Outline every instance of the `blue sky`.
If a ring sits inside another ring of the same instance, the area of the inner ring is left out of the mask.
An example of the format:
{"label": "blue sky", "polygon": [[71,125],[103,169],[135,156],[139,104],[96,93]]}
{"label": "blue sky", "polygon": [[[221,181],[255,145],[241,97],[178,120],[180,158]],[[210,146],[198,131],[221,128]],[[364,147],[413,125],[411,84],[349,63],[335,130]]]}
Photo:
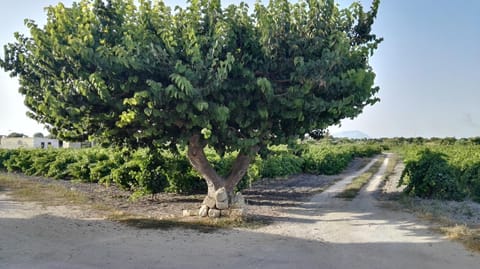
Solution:
{"label": "blue sky", "polygon": [[[436,137],[454,136],[461,137],[480,136],[480,17],[477,13],[480,9],[480,0],[382,0],[377,20],[374,27],[374,32],[385,39],[371,60],[372,65],[377,75],[376,84],[381,87],[379,95],[381,102],[365,109],[363,114],[352,120],[344,120],[341,127],[330,127],[332,132],[347,130],[359,130],[373,137],[415,136]],[[38,131],[44,131],[42,127],[25,115],[26,109],[23,105],[23,98],[17,92],[18,85],[17,80],[0,70],[0,134],[7,134],[12,131],[21,132],[30,135]],[[23,24],[24,18],[30,18],[42,23],[45,19],[44,7],[59,2],[54,0],[3,0],[0,21],[0,44],[4,44],[13,40],[13,32],[26,30]],[[169,5],[183,5],[184,1],[168,0]],[[339,5],[346,6],[353,1],[339,0]],[[368,7],[372,1],[362,0],[363,5]],[[233,3],[237,1],[223,1],[224,4]],[[63,1],[67,6],[73,1]],[[250,0],[246,3],[255,2]]]}

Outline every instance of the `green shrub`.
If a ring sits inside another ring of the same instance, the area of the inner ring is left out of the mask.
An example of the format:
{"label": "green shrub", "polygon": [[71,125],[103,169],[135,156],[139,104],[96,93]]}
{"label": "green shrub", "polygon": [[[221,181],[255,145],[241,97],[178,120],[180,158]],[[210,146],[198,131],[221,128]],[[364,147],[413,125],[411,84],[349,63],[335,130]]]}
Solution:
{"label": "green shrub", "polygon": [[33,175],[38,176],[47,176],[49,169],[52,164],[56,159],[58,155],[58,150],[54,150],[51,149],[47,150],[38,150],[33,159],[33,163],[32,166],[34,170]]}
{"label": "green shrub", "polygon": [[261,163],[260,173],[261,177],[273,178],[286,176],[301,173],[303,170],[303,159],[299,157],[292,154],[286,153],[279,154],[275,154],[270,156]]}
{"label": "green shrub", "polygon": [[29,169],[30,169],[33,163],[32,156],[31,152],[27,150],[23,149],[18,149],[20,150],[13,151],[9,159],[4,162],[4,164],[8,172],[15,172],[24,173]]}
{"label": "green shrub", "polygon": [[[441,142],[420,146],[405,146],[400,149],[406,164],[413,163],[404,170],[405,184],[412,184],[410,179],[411,175],[420,175],[419,178],[423,175],[425,181],[432,180],[431,172],[427,177],[426,167],[430,167],[431,171],[440,171],[442,176],[437,178],[436,186],[443,183],[448,186],[437,195],[427,195],[422,193],[418,195],[422,197],[428,197],[442,199],[449,199],[458,200],[470,198],[476,201],[480,201],[480,146],[473,143],[439,143]],[[407,192],[417,195],[414,190],[410,191],[414,186],[410,187],[407,185]],[[441,155],[441,160],[435,156],[429,159],[433,154]],[[443,192],[449,192],[444,196]],[[448,176],[454,177],[447,179]]]}
{"label": "green shrub", "polygon": [[405,168],[402,174],[400,184],[406,183],[405,192],[422,198],[427,198],[453,200],[460,200],[464,198],[465,194],[460,185],[458,178],[459,174],[456,168],[449,165],[446,159],[446,155],[441,153],[432,151],[429,149],[425,149],[417,153],[419,154],[416,159],[407,160],[405,163]]}
{"label": "green shrub", "polygon": [[91,173],[95,166],[102,162],[109,161],[109,154],[107,149],[97,148],[93,148],[89,149],[75,150],[75,156],[76,161],[68,166],[68,173],[72,176],[72,180],[73,179],[79,180],[85,182],[98,182],[98,178],[91,175]]}
{"label": "green shrub", "polygon": [[72,178],[72,174],[71,176],[70,171],[68,168],[69,166],[77,161],[77,156],[73,150],[56,150],[57,154],[58,154],[56,158],[53,162],[51,162],[46,176],[49,177],[56,179],[62,179],[67,180]]}
{"label": "green shrub", "polygon": [[12,150],[4,149],[0,149],[0,170],[7,170],[6,162],[13,156],[11,155],[16,155],[16,151]]}
{"label": "green shrub", "polygon": [[327,147],[322,147],[311,145],[302,155],[304,161],[304,165],[303,170],[308,173],[319,174],[326,174],[328,175],[340,173],[348,164],[353,158],[353,154],[343,148],[339,149],[331,146]]}
{"label": "green shrub", "polygon": [[165,162],[165,167],[164,174],[168,183],[168,185],[165,189],[166,192],[179,193],[183,194],[204,193],[206,192],[207,188],[206,182],[194,171],[189,162],[187,158],[183,155],[175,154],[168,152],[164,152]]}
{"label": "green shrub", "polygon": [[460,182],[464,188],[464,192],[467,193],[470,198],[477,202],[480,202],[480,163],[477,162],[470,165],[463,170],[462,173]]}
{"label": "green shrub", "polygon": [[164,160],[160,153],[149,149],[137,149],[131,156],[125,154],[126,161],[112,171],[112,180],[119,185],[134,191],[137,195],[144,194],[154,194],[163,191],[166,185],[166,178],[163,172]]}

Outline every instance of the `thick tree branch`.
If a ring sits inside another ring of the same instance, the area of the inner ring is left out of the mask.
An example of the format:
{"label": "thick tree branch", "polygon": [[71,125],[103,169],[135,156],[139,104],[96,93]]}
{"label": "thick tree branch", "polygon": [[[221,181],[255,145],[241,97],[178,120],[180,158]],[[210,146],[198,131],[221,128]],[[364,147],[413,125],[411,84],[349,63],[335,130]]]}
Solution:
{"label": "thick tree branch", "polygon": [[254,146],[250,148],[250,152],[246,152],[240,151],[232,167],[229,175],[226,180],[226,187],[227,191],[233,191],[233,189],[244,176],[247,172],[250,164],[253,158],[255,158],[256,153],[259,151],[260,147],[258,146]]}
{"label": "thick tree branch", "polygon": [[196,135],[191,136],[189,140],[187,156],[191,164],[198,173],[206,180],[208,187],[208,195],[213,197],[215,191],[220,188],[225,186],[225,181],[213,168],[209,162],[205,155],[204,150],[205,145],[200,141],[200,135],[196,134]]}

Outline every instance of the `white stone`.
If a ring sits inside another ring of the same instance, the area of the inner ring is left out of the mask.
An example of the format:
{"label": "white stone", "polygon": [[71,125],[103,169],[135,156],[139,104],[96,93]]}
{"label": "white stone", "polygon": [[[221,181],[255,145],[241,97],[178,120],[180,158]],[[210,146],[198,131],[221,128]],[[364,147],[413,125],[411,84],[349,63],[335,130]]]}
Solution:
{"label": "white stone", "polygon": [[194,216],[196,215],[194,211],[192,210],[183,210],[183,216],[185,217]]}
{"label": "white stone", "polygon": [[231,212],[232,211],[228,209],[226,210],[220,210],[221,212],[221,216],[224,217],[229,217]]}
{"label": "white stone", "polygon": [[236,194],[233,199],[232,208],[244,208],[246,205],[244,196],[243,196],[240,192]]}
{"label": "white stone", "polygon": [[209,213],[209,207],[205,205],[202,205],[199,211],[199,216],[203,217],[207,217]]}
{"label": "white stone", "polygon": [[216,208],[222,210],[227,209],[229,207],[228,200],[226,201],[217,201],[216,204]]}
{"label": "white stone", "polygon": [[202,204],[208,206],[210,208],[214,208],[216,204],[216,200],[213,198],[209,196],[206,196],[205,199],[204,199]]}
{"label": "white stone", "polygon": [[215,192],[215,198],[216,202],[221,202],[228,201],[228,195],[226,189],[223,187],[219,189]]}
{"label": "white stone", "polygon": [[210,209],[208,212],[208,216],[212,218],[219,218],[221,214],[221,211],[217,209]]}

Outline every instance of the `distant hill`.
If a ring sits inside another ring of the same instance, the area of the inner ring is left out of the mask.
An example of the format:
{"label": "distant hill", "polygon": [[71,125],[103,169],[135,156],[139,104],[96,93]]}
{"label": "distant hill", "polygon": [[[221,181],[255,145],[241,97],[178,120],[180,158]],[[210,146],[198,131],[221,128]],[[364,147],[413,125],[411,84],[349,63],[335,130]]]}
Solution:
{"label": "distant hill", "polygon": [[333,137],[342,138],[357,139],[361,139],[370,138],[368,135],[360,131],[356,130],[348,130],[350,131],[345,131],[334,133],[332,135]]}

